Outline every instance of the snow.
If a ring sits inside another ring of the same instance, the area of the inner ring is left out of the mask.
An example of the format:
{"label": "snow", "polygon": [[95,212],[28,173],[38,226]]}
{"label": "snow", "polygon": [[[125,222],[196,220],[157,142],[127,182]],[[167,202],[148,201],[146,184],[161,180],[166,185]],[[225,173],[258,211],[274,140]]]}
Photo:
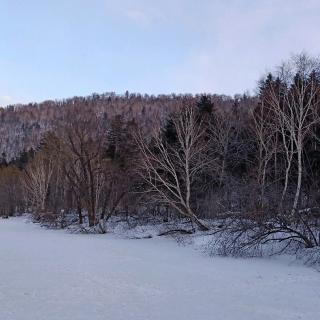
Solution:
{"label": "snow", "polygon": [[137,320],[156,319],[177,320],[181,319],[204,320],[290,320],[299,319],[318,320],[320,315],[320,274],[313,269],[290,263],[284,259],[240,259],[216,257],[206,257],[189,247],[182,247],[170,239],[156,237],[151,239],[124,239],[112,234],[96,235],[71,234],[64,231],[47,230],[27,222],[22,218],[12,218],[7,220],[0,220],[0,320],[7,320]]}

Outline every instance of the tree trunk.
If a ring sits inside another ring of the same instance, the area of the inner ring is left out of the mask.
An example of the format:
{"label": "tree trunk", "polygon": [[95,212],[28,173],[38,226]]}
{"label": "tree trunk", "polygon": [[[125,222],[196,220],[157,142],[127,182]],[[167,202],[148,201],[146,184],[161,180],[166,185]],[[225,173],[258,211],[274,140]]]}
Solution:
{"label": "tree trunk", "polygon": [[79,221],[79,224],[83,224],[83,222],[82,209],[80,205],[78,203],[77,209]]}
{"label": "tree trunk", "polygon": [[207,231],[211,229],[210,228],[202,222],[201,222],[196,216],[194,221],[199,228],[199,230],[203,231]]}
{"label": "tree trunk", "polygon": [[95,224],[95,213],[92,209],[90,205],[89,208],[88,213],[89,227],[93,227]]}
{"label": "tree trunk", "polygon": [[208,231],[209,229],[209,227],[207,226],[199,219],[197,217],[190,208],[187,208],[187,214],[191,219],[192,223],[194,223],[198,226],[199,230],[204,231]]}
{"label": "tree trunk", "polygon": [[302,176],[302,149],[303,148],[299,147],[298,152],[298,171],[297,186],[294,201],[291,214],[292,214],[292,217],[296,212],[297,208],[301,190]]}

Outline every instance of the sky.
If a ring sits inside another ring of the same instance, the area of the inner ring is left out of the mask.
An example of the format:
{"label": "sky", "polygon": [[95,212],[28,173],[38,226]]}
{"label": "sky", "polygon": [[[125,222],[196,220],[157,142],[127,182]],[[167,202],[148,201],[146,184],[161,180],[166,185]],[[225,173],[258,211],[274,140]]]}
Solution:
{"label": "sky", "polygon": [[0,106],[16,103],[37,102],[50,99],[58,99],[94,93],[115,92],[120,94],[126,91],[152,94],[173,93],[214,93],[231,95],[248,91],[253,93],[261,76],[292,55],[304,51],[316,56],[320,55],[320,0],[115,0],[0,0]]}

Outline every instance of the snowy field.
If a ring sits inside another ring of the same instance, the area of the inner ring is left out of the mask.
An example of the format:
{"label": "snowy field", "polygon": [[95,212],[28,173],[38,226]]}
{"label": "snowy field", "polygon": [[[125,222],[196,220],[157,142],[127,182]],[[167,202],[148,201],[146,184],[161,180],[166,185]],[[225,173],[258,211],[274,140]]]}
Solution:
{"label": "snowy field", "polygon": [[246,260],[229,258],[205,257],[190,247],[180,247],[170,239],[160,238],[133,240],[120,238],[114,235],[77,235],[59,231],[46,230],[30,223],[26,223],[22,217],[0,221],[0,320],[144,320],[148,319],[183,320],[271,320],[297,319],[316,320],[320,319],[320,274],[313,269],[290,263],[284,259],[254,259]]}

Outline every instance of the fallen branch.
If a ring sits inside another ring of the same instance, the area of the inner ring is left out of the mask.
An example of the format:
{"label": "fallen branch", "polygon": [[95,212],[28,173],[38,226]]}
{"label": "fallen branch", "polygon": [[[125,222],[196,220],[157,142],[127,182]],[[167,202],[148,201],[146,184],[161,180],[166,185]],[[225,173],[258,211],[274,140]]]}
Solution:
{"label": "fallen branch", "polygon": [[166,235],[178,233],[183,234],[193,234],[194,232],[193,228],[192,230],[178,229],[173,229],[175,230],[171,230],[163,232],[158,234],[158,236],[164,236]]}

